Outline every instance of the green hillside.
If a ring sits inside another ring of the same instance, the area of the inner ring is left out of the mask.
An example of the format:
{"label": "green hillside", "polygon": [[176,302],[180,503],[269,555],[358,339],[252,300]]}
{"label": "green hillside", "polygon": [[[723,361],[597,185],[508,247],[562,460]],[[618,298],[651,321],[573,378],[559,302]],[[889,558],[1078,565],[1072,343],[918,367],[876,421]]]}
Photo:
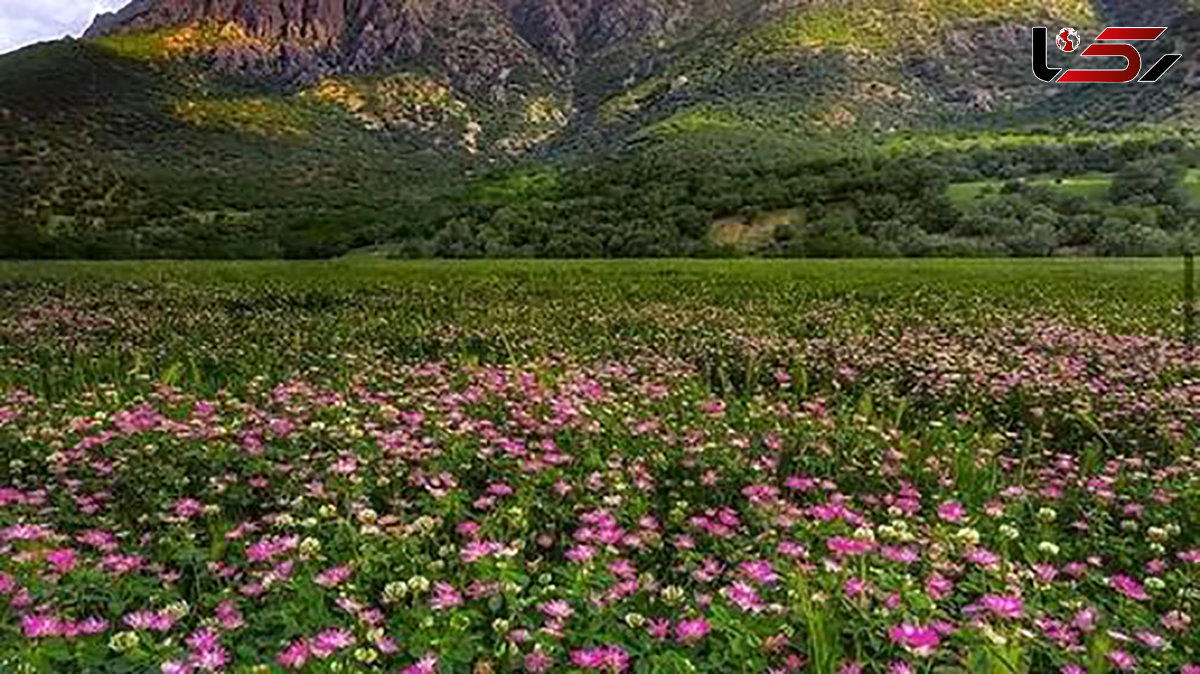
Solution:
{"label": "green hillside", "polygon": [[[773,10],[748,2],[703,2],[659,36],[619,35],[561,65],[537,41],[545,35],[479,6],[431,34],[421,54],[406,61],[383,57],[372,67],[287,78],[269,68],[256,75],[222,69],[230,54],[271,54],[281,46],[234,21],[138,28],[86,40],[46,43],[0,57],[0,188],[12,196],[0,203],[0,255],[114,257],[312,257],[378,247],[402,255],[492,255],[941,254],[972,188],[1018,177],[1048,175],[1058,191],[1102,189],[1079,175],[1117,171],[1127,162],[1164,151],[1192,166],[1194,92],[1181,69],[1158,86],[1127,88],[1116,95],[1045,85],[1028,75],[1028,25],[1074,25],[1085,35],[1108,23],[1104,13],[1083,0],[980,2],[976,0],[855,0]],[[777,210],[805,213],[803,220],[773,227],[750,248],[729,248],[713,237],[714,223],[749,222]],[[1171,6],[1173,48],[1185,48],[1195,33],[1195,8]],[[1165,16],[1168,8],[1129,3],[1144,17]]]}

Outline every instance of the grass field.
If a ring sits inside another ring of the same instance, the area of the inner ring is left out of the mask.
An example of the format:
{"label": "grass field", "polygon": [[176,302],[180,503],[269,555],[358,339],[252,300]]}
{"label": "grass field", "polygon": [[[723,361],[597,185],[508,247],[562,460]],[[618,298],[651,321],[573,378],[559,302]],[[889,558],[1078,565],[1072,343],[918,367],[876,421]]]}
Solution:
{"label": "grass field", "polygon": [[[1113,173],[1090,173],[1082,175],[1067,177],[1046,177],[1027,181],[1034,186],[1050,187],[1063,196],[1080,196],[1094,202],[1101,202],[1107,199],[1112,180]],[[1003,181],[975,181],[951,184],[947,188],[947,195],[956,206],[962,207],[968,204],[987,188],[998,189],[1004,185]],[[1184,175],[1182,184],[1194,203],[1200,203],[1200,169],[1190,169]]]}
{"label": "grass field", "polygon": [[1200,640],[1190,625],[1200,606],[1200,493],[1195,446],[1200,383],[1193,353],[1179,340],[1180,294],[1178,260],[426,262],[351,261],[312,263],[0,264],[0,596],[0,670],[44,672],[518,672],[1196,672]]}

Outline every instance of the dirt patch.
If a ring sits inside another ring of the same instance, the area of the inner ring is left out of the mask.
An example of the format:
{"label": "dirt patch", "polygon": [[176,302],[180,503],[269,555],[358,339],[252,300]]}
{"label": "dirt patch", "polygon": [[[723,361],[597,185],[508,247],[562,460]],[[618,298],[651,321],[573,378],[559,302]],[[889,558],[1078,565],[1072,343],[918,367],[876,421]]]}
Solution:
{"label": "dirt patch", "polygon": [[779,227],[804,221],[800,209],[785,209],[755,214],[751,216],[741,215],[718,219],[713,222],[712,234],[713,240],[718,246],[733,248],[740,251],[750,252],[762,249],[772,241],[775,231]]}

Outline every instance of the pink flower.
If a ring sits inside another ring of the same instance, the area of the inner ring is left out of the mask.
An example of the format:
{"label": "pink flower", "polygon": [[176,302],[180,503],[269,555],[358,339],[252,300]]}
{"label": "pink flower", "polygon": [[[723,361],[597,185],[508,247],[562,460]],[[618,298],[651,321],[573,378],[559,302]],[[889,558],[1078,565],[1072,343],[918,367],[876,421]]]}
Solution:
{"label": "pink flower", "polygon": [[1017,597],[1010,597],[990,594],[982,596],[980,603],[984,609],[998,617],[1010,619],[1020,619],[1023,615],[1023,603],[1021,599]]}
{"label": "pink flower", "polygon": [[859,556],[868,552],[874,548],[874,542],[864,539],[840,537],[833,537],[826,540],[826,546],[836,557],[852,557]]}
{"label": "pink flower", "polygon": [[657,639],[664,639],[668,637],[671,629],[671,620],[664,618],[657,618],[649,620],[647,630],[651,637]]}
{"label": "pink flower", "polygon": [[913,563],[919,561],[920,555],[915,548],[906,546],[884,546],[880,551],[882,556],[889,561],[900,563]]}
{"label": "pink flower", "polygon": [[438,670],[436,656],[432,655],[426,655],[411,666],[403,670],[401,674],[436,674]]}
{"label": "pink flower", "polygon": [[679,642],[685,644],[691,645],[704,638],[711,630],[711,625],[707,620],[701,619],[688,620],[680,621],[676,626],[676,635]]}
{"label": "pink flower", "polygon": [[187,498],[182,498],[175,502],[173,509],[175,516],[185,520],[193,518],[203,512],[203,504],[195,499]]}
{"label": "pink flower", "polygon": [[968,552],[966,556],[967,560],[986,569],[994,569],[998,567],[1000,562],[1000,556],[984,548],[974,548]]}
{"label": "pink flower", "polygon": [[82,635],[94,635],[101,634],[108,630],[109,622],[98,617],[93,616],[83,619],[75,624],[75,630]]}
{"label": "pink flower", "polygon": [[578,545],[572,547],[566,551],[565,556],[569,561],[580,563],[586,562],[594,557],[596,551],[593,547],[586,545]]}
{"label": "pink flower", "polygon": [[1109,580],[1109,584],[1120,593],[1131,599],[1140,600],[1148,600],[1150,597],[1140,583],[1131,577],[1121,574],[1113,575]]}
{"label": "pink flower", "polygon": [[310,651],[308,643],[306,639],[301,638],[293,642],[277,656],[277,660],[278,664],[286,669],[298,669],[304,666],[310,658]]}
{"label": "pink flower", "polygon": [[849,577],[845,582],[843,586],[843,592],[847,598],[854,599],[864,595],[867,591],[869,586],[866,581],[858,577]]}
{"label": "pink flower", "polygon": [[1137,638],[1150,649],[1155,650],[1160,650],[1166,645],[1166,641],[1163,637],[1148,630],[1143,630],[1136,633]]}
{"label": "pink flower", "polygon": [[551,669],[554,663],[553,659],[540,650],[536,650],[524,656],[524,669],[532,674],[543,674]]}
{"label": "pink flower", "polygon": [[21,622],[22,633],[27,638],[38,638],[59,636],[62,629],[62,623],[56,618],[52,616],[41,614],[30,614],[22,617]]}
{"label": "pink flower", "polygon": [[58,548],[47,552],[45,557],[46,561],[52,565],[56,573],[63,575],[70,573],[76,567],[76,553],[74,549],[68,548]]}
{"label": "pink flower", "polygon": [[355,636],[344,628],[331,628],[321,632],[314,637],[310,646],[311,653],[318,658],[325,658],[337,651],[355,644]]}
{"label": "pink flower", "polygon": [[734,604],[744,611],[751,612],[757,612],[761,610],[763,606],[763,602],[753,587],[746,583],[739,581],[730,585],[725,591],[726,597]]}
{"label": "pink flower", "polygon": [[1072,622],[1073,626],[1080,631],[1084,633],[1090,633],[1095,629],[1097,618],[1096,610],[1091,606],[1083,608],[1077,613]]}
{"label": "pink flower", "polygon": [[473,540],[464,545],[460,553],[460,557],[464,563],[472,563],[493,555],[503,549],[503,545],[494,542]]}
{"label": "pink flower", "polygon": [[353,575],[353,569],[348,565],[340,565],[332,567],[321,572],[315,576],[314,581],[317,584],[327,588],[333,588],[347,581]]}
{"label": "pink flower", "polygon": [[573,615],[574,611],[569,602],[559,599],[545,602],[540,606],[541,612],[549,617],[560,621],[564,621]]}
{"label": "pink flower", "polygon": [[630,663],[630,658],[624,650],[615,646],[605,646],[601,647],[576,650],[571,653],[571,663],[583,669],[601,671],[614,674],[626,671]]}
{"label": "pink flower", "polygon": [[929,656],[936,652],[940,641],[939,633],[932,627],[914,625],[906,623],[891,627],[889,634],[890,639],[895,643],[909,650],[916,655],[924,657]]}
{"label": "pink flower", "polygon": [[766,561],[750,561],[742,564],[739,569],[742,574],[751,580],[760,584],[769,585],[776,583],[779,578],[770,563]]}
{"label": "pink flower", "polygon": [[943,503],[939,506],[937,511],[939,518],[947,522],[956,523],[963,521],[966,515],[966,510],[962,504],[957,501],[951,500]]}
{"label": "pink flower", "polygon": [[947,597],[953,592],[954,586],[954,582],[935,571],[926,579],[925,586],[925,590],[929,597],[935,601],[943,599]]}
{"label": "pink flower", "polygon": [[1167,629],[1174,632],[1184,632],[1191,623],[1191,619],[1188,614],[1178,610],[1171,610],[1161,618],[1162,625]]}
{"label": "pink flower", "polygon": [[215,614],[223,629],[230,631],[238,629],[246,624],[244,619],[236,604],[233,600],[224,600],[219,602],[215,610]]}
{"label": "pink flower", "polygon": [[1121,650],[1112,650],[1107,654],[1108,659],[1114,668],[1123,671],[1133,671],[1136,667],[1137,661],[1132,655],[1125,651]]}
{"label": "pink flower", "polygon": [[435,610],[441,611],[456,607],[463,603],[463,599],[460,593],[451,585],[445,582],[437,582],[434,586],[432,595],[430,599],[430,606]]}
{"label": "pink flower", "polygon": [[166,612],[143,611],[131,612],[124,616],[123,620],[126,625],[136,630],[156,632],[166,632],[170,631],[176,619]]}
{"label": "pink flower", "polygon": [[804,546],[798,543],[790,541],[782,541],[777,545],[777,550],[780,555],[793,559],[803,559],[808,557],[808,551]]}

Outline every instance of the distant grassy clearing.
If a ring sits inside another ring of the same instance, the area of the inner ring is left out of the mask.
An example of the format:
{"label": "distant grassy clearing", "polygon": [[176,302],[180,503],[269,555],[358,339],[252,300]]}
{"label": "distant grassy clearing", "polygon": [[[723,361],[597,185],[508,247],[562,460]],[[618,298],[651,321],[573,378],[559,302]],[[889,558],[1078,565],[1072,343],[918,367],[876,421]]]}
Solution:
{"label": "distant grassy clearing", "polygon": [[[1077,196],[1092,200],[1104,200],[1112,183],[1113,174],[1097,172],[1068,177],[1043,177],[1026,180],[1027,184],[1051,188],[1066,196]],[[999,189],[1008,181],[1002,180],[987,180],[951,184],[946,188],[947,195],[954,205],[961,207],[969,204],[989,187]],[[1190,169],[1185,175],[1182,184],[1194,201],[1200,201],[1200,169]]]}
{"label": "distant grassy clearing", "polygon": [[[1046,177],[1027,180],[1027,184],[1043,187],[1049,187],[1066,195],[1083,197],[1089,199],[1104,199],[1111,185],[1113,173],[1091,173],[1078,176],[1062,178]],[[960,206],[968,204],[988,188],[1000,189],[1007,181],[999,180],[989,180],[950,184],[947,188],[947,195],[955,205]]]}

